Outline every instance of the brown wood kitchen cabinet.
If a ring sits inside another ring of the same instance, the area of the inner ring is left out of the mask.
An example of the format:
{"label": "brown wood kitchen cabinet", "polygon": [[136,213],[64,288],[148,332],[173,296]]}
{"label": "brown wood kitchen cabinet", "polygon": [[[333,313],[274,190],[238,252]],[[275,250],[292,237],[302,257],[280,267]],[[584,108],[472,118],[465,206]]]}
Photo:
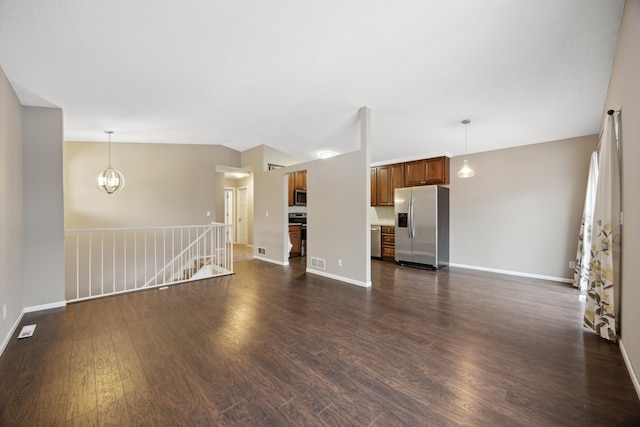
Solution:
{"label": "brown wood kitchen cabinet", "polygon": [[371,206],[394,206],[394,189],[404,187],[404,163],[386,165],[371,168]]}
{"label": "brown wood kitchen cabinet", "polygon": [[297,171],[289,174],[288,181],[288,205],[293,207],[294,203],[294,196],[295,190],[306,190],[307,186],[306,171]]}
{"label": "brown wood kitchen cabinet", "polygon": [[449,184],[449,171],[450,159],[445,156],[440,157],[425,159],[404,163],[404,178],[406,186],[413,186],[439,184]]}
{"label": "brown wood kitchen cabinet", "polygon": [[404,172],[404,164],[402,163],[390,165],[390,205],[393,206],[394,204],[394,193],[396,188],[401,188],[405,187]]}
{"label": "brown wood kitchen cabinet", "polygon": [[375,167],[370,169],[370,178],[371,182],[370,197],[370,205],[373,206],[377,206],[377,170]]}
{"label": "brown wood kitchen cabinet", "polygon": [[442,184],[450,184],[449,176],[450,158],[445,156],[435,158],[423,159],[409,162],[378,166],[371,168],[371,206],[394,206],[394,189],[412,186]]}
{"label": "brown wood kitchen cabinet", "polygon": [[381,230],[382,240],[382,259],[395,260],[395,231],[394,226],[382,226]]}
{"label": "brown wood kitchen cabinet", "polygon": [[307,172],[305,171],[297,171],[299,172],[294,172],[295,189],[304,190],[308,189],[307,188]]}
{"label": "brown wood kitchen cabinet", "polygon": [[393,205],[393,197],[391,188],[390,171],[390,166],[380,166],[376,167],[376,206],[384,206]]}
{"label": "brown wood kitchen cabinet", "polygon": [[292,247],[290,251],[289,257],[296,257],[301,256],[301,231],[302,229],[301,224],[289,224],[289,236]]}

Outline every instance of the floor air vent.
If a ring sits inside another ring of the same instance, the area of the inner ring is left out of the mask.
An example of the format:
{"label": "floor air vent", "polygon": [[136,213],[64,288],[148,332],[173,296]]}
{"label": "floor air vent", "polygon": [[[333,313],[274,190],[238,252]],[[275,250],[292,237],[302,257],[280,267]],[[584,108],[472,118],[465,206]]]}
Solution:
{"label": "floor air vent", "polygon": [[323,259],[316,258],[312,257],[311,260],[311,266],[320,269],[325,269],[325,260]]}
{"label": "floor air vent", "polygon": [[32,336],[36,327],[36,323],[31,325],[27,325],[23,327],[19,335],[18,334],[18,339],[20,339],[27,338]]}

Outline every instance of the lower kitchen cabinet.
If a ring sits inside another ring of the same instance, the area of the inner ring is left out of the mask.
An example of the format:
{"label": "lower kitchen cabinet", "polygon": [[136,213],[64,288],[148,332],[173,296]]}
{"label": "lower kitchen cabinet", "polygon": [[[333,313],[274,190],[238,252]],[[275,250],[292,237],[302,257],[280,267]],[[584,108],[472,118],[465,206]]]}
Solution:
{"label": "lower kitchen cabinet", "polygon": [[302,228],[300,224],[295,224],[293,225],[289,225],[289,236],[292,247],[290,251],[289,257],[296,257],[301,256],[301,232]]}
{"label": "lower kitchen cabinet", "polygon": [[382,255],[383,259],[391,260],[395,260],[395,230],[393,226],[382,226]]}

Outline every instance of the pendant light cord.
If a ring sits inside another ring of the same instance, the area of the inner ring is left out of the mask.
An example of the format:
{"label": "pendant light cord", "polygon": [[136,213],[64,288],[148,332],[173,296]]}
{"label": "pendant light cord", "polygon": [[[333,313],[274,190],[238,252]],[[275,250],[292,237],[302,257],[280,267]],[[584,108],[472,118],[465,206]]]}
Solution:
{"label": "pendant light cord", "polygon": [[461,123],[465,125],[465,151],[464,153],[466,157],[467,151],[467,137],[468,125],[470,122],[469,118],[464,120],[462,120]]}
{"label": "pendant light cord", "polygon": [[468,123],[465,123],[465,157],[467,153],[467,135],[468,127]]}
{"label": "pendant light cord", "polygon": [[108,168],[111,168],[111,133],[112,135],[113,131],[106,131],[104,132],[108,134]]}

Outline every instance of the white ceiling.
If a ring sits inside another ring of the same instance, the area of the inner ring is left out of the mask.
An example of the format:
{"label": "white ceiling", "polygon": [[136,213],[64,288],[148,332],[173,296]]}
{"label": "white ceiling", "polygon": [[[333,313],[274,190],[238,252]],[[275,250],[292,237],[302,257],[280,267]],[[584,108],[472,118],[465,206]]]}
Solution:
{"label": "white ceiling", "polygon": [[114,130],[113,142],[221,144],[241,151],[264,143],[305,160],[317,158],[320,151],[349,152],[347,135],[361,105],[372,110],[372,163],[445,154],[464,154],[464,128],[460,121],[469,117],[468,152],[477,152],[598,133],[624,0],[392,0],[134,0],[71,0],[49,1],[1,0],[0,5],[0,64],[24,105],[61,107],[64,111],[64,139],[71,141],[106,141],[104,130]]}

